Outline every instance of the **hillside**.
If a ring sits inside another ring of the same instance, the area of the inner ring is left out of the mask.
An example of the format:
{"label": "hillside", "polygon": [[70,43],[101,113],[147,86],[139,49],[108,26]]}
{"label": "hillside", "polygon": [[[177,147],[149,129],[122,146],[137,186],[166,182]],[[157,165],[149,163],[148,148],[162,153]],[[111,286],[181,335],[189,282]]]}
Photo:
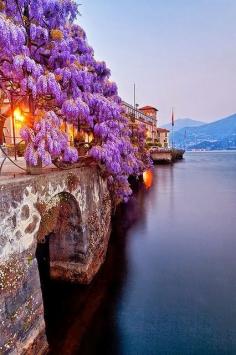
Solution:
{"label": "hillside", "polygon": [[219,120],[209,124],[202,125],[198,127],[187,127],[174,132],[174,143],[176,147],[190,149],[231,149],[235,148],[236,130],[236,113],[230,116]]}
{"label": "hillside", "polygon": [[[204,125],[204,122],[199,121],[188,118],[183,118],[185,119],[178,119],[175,121],[175,125],[174,127],[175,131],[177,131],[183,128],[188,127],[195,127],[199,126]],[[172,129],[172,127],[171,123],[163,126],[162,127],[167,129],[170,130]]]}

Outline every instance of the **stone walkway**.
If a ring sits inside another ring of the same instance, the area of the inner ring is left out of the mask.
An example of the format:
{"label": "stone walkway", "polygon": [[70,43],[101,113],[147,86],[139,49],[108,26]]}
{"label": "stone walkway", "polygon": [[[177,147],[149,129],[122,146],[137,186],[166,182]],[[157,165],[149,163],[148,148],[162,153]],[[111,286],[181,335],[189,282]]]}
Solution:
{"label": "stone walkway", "polygon": [[[11,158],[17,165],[21,167],[21,168],[18,167],[14,164],[8,159],[6,159],[3,165],[0,175],[0,182],[4,184],[4,181],[9,181],[9,179],[22,178],[27,176],[28,174],[23,170],[20,168],[26,169],[26,166],[25,161],[23,157],[18,157],[16,162],[13,158]],[[50,172],[53,170],[58,169],[53,165],[43,169],[43,174],[46,173]],[[0,157],[0,165],[1,165],[3,161],[3,157]]]}
{"label": "stone walkway", "polygon": [[[5,183],[17,178],[18,179],[25,179],[28,177],[33,176],[31,175],[26,173],[26,164],[24,158],[25,157],[18,157],[16,161],[15,162],[14,157],[11,157],[12,161],[8,159],[6,159],[4,163],[0,172],[0,184],[2,185]],[[97,166],[97,164],[92,158],[88,157],[80,157],[79,162],[74,164],[68,170],[68,167],[62,165],[57,167],[58,166],[53,165],[53,164],[43,168],[41,173],[39,174],[42,175],[50,173],[57,171],[69,170],[91,166]],[[0,158],[0,167],[4,159],[1,155]]]}

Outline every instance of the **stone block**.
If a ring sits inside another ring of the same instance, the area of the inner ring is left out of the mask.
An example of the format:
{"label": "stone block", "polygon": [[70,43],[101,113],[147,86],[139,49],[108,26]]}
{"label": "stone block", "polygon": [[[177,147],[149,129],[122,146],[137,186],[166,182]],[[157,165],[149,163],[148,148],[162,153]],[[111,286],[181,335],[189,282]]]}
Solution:
{"label": "stone block", "polygon": [[45,238],[49,238],[51,276],[56,279],[61,279],[65,281],[89,284],[98,271],[105,259],[110,234],[111,206],[106,181],[101,178],[96,167],[85,167],[66,171],[56,171],[38,176],[29,176],[6,181],[0,187],[0,215],[1,219],[0,230],[0,354],[12,354],[39,355],[45,353],[47,346],[45,331],[43,303],[36,252],[37,243]]}

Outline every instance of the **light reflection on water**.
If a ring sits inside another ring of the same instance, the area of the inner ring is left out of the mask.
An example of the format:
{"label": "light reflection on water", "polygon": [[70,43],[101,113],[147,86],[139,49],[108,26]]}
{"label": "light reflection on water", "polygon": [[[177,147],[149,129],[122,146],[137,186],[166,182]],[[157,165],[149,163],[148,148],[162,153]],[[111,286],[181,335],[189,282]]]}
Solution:
{"label": "light reflection on water", "polygon": [[151,188],[153,184],[153,170],[151,169],[147,170],[143,173],[143,180],[144,184],[147,189]]}
{"label": "light reflection on water", "polygon": [[48,330],[53,353],[91,355],[100,353],[121,355],[154,354],[236,354],[236,220],[235,216],[236,204],[236,152],[221,153],[187,153],[184,160],[173,165],[155,167],[153,185],[149,190],[144,187],[137,190],[129,203],[119,210],[114,221],[113,235],[108,254],[107,261],[98,276],[89,287],[51,285]]}

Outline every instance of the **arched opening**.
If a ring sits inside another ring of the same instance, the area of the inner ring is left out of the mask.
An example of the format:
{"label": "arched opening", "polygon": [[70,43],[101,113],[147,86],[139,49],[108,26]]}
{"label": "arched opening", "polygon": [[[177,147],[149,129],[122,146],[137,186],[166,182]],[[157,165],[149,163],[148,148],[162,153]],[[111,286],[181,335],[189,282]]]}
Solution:
{"label": "arched opening", "polygon": [[49,298],[51,279],[61,279],[61,275],[57,275],[54,269],[54,265],[61,265],[71,263],[78,263],[83,259],[85,251],[84,239],[83,234],[81,212],[77,202],[73,195],[66,192],[63,192],[52,198],[47,205],[41,204],[38,208],[41,214],[41,222],[38,233],[38,243],[36,253],[41,283],[41,287],[45,309],[45,316],[47,320],[47,313]]}

